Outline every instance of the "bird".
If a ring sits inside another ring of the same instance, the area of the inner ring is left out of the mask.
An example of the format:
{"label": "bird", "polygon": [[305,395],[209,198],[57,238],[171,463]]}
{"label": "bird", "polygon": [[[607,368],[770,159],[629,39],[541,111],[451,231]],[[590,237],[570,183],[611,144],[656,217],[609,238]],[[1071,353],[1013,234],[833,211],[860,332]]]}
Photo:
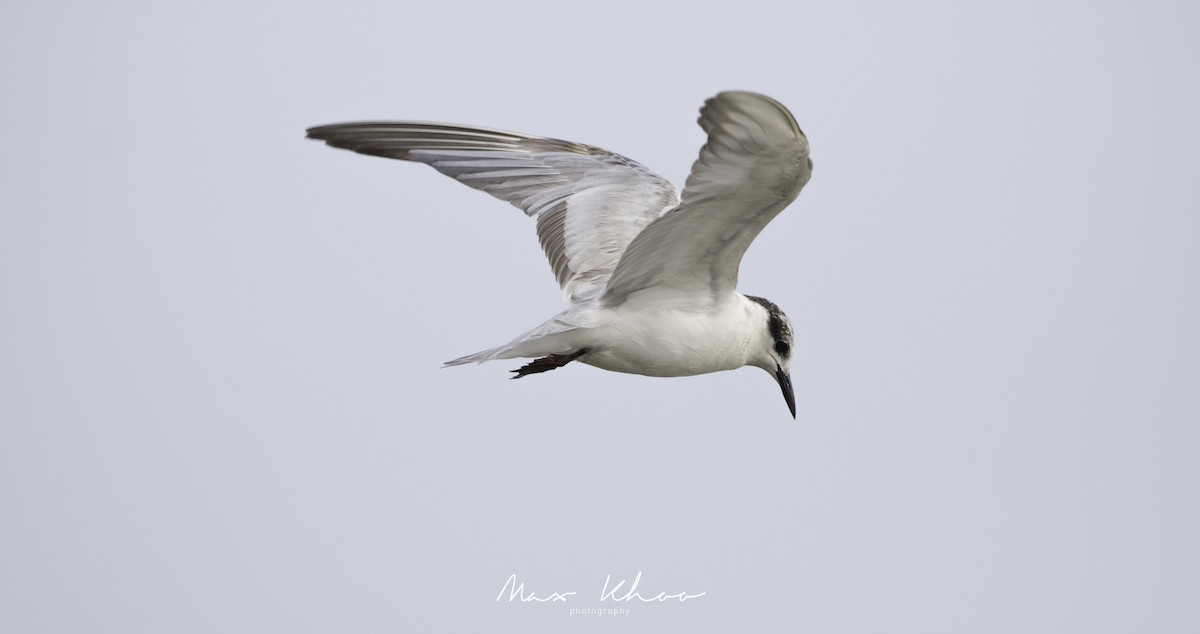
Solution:
{"label": "bird", "polygon": [[568,306],[561,312],[503,345],[447,361],[444,367],[503,359],[532,359],[512,379],[554,370],[576,361],[606,370],[657,377],[689,376],[752,366],[765,370],[775,378],[793,419],[797,414],[790,372],[794,334],[789,318],[773,301],[736,291],[740,263],[747,248],[764,227],[796,198],[813,173],[808,140],[789,110],[776,100],[754,92],[726,90],[705,101],[697,121],[707,136],[682,190],[638,162],[604,149],[574,142],[472,126],[412,121],[367,121],[313,126],[306,137],[362,154],[422,163],[468,186],[514,205],[536,221],[536,233]]}

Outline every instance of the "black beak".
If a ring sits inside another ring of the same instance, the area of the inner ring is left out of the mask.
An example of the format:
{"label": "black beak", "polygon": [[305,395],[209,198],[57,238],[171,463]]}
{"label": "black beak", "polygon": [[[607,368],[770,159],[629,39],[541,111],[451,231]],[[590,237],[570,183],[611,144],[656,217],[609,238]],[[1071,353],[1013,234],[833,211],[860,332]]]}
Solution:
{"label": "black beak", "polygon": [[781,388],[785,400],[794,419],[796,418],[796,406],[794,394],[790,376],[777,363],[777,369],[775,376]]}

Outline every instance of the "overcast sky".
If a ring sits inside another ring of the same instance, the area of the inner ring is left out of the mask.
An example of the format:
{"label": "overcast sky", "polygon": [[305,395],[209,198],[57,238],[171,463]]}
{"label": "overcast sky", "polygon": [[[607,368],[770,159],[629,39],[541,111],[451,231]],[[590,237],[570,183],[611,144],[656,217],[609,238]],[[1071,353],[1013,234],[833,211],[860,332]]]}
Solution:
{"label": "overcast sky", "polygon": [[[0,630],[7,632],[819,632],[1184,632],[1200,630],[1199,540],[1200,239],[1200,8],[1185,2],[505,3],[10,3],[1,10],[0,279]],[[303,139],[308,126],[375,117],[459,122],[575,140],[623,153],[681,185],[705,137],[694,121],[703,99],[728,88],[762,91],[789,107],[810,139],[815,170],[807,189],[754,243],[743,262],[739,290],[773,299],[793,320],[798,420],[792,420],[772,378],[756,368],[673,380],[614,374],[579,364],[516,382],[507,378],[519,360],[440,370],[440,362],[506,342],[560,309],[559,292],[528,218],[423,166],[354,155]],[[602,588],[641,573],[640,594],[704,594],[682,603],[601,600]],[[565,603],[495,600],[512,574],[540,597],[575,591]],[[628,615],[576,616],[570,609],[627,608]]]}

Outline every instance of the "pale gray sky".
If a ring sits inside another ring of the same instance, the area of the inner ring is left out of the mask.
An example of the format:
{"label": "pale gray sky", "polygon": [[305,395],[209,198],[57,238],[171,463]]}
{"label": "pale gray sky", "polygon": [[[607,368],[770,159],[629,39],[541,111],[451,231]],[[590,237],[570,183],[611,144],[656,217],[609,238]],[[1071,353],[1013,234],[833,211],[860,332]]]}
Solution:
{"label": "pale gray sky", "polygon": [[[182,7],[172,3],[32,3],[0,9],[5,140],[0,157],[0,630],[7,632],[734,632],[1183,632],[1200,630],[1197,465],[1200,414],[1199,261],[1200,9],[1186,2],[825,3],[509,3],[260,3]],[[774,299],[795,323],[798,421],[792,421],[771,378],[755,368],[686,379],[652,379],[575,366],[511,382],[512,361],[440,370],[441,361],[505,342],[559,309],[558,291],[527,218],[422,166],[334,151],[302,137],[306,126],[365,118],[410,118],[475,124],[582,141],[626,154],[681,184],[704,139],[694,120],[704,99],[724,89],[755,89],[786,103],[810,138],[815,169],[811,184],[750,248],[739,288]],[[643,593],[707,593],[683,604],[631,604],[629,616],[569,616],[569,608],[596,608],[606,576],[631,580],[641,570]],[[494,601],[512,573],[541,595],[575,591],[568,603],[525,604]]]}

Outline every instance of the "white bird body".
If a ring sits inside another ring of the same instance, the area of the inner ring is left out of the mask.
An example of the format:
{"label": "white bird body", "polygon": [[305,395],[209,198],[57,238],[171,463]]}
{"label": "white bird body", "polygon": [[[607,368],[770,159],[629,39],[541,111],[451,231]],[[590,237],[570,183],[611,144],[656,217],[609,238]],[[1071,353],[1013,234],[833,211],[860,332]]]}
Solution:
{"label": "white bird body", "polygon": [[537,220],[537,234],[569,306],[561,313],[504,345],[450,361],[454,365],[498,359],[541,357],[519,369],[515,378],[555,369],[575,360],[607,370],[653,376],[688,376],[755,365],[775,375],[793,416],[796,410],[790,378],[792,331],[786,316],[770,301],[736,292],[738,269],[745,250],[766,224],[795,199],[812,174],[807,139],[787,109],[769,97],[747,92],[723,92],[704,103],[699,123],[709,136],[682,192],[643,166],[607,150],[571,142],[482,128],[415,122],[365,122],[312,127],[307,136],[360,153],[425,163],[465,184],[513,204]]}
{"label": "white bird body", "polygon": [[678,308],[656,309],[650,306],[625,304],[611,311],[618,313],[602,328],[594,351],[580,361],[607,370],[661,377],[686,376],[736,369],[751,363],[751,352],[768,333],[760,325],[766,321],[765,310],[738,294],[733,299],[714,306],[711,313]]}
{"label": "white bird body", "polygon": [[770,334],[762,326],[768,319],[766,309],[737,292],[727,300],[701,310],[679,306],[663,308],[654,291],[642,291],[617,307],[603,307],[597,302],[574,306],[503,346],[450,361],[447,366],[501,359],[566,355],[583,348],[590,351],[578,361],[606,370],[660,377],[689,376],[739,368],[752,363],[752,351],[761,347]]}

